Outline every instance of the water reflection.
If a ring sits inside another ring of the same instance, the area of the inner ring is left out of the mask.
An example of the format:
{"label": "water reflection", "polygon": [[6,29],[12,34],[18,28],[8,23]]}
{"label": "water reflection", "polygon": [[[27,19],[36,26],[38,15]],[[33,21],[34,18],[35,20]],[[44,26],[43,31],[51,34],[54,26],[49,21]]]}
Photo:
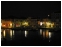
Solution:
{"label": "water reflection", "polygon": [[10,37],[12,40],[12,30],[10,30]]}
{"label": "water reflection", "polygon": [[46,38],[50,37],[49,36],[49,30],[46,30]]}
{"label": "water reflection", "polygon": [[45,38],[45,31],[43,31],[43,38]]}
{"label": "water reflection", "polygon": [[42,35],[42,29],[40,29],[40,35]]}
{"label": "water reflection", "polygon": [[14,29],[13,31],[13,36],[14,34]]}
{"label": "water reflection", "polygon": [[50,31],[49,34],[49,38],[51,38],[52,33]]}
{"label": "water reflection", "polygon": [[50,30],[44,30],[40,29],[40,35],[44,36],[42,37],[45,38],[51,38],[52,34],[53,33],[48,31]]}
{"label": "water reflection", "polygon": [[[10,40],[13,40],[13,39],[19,39],[20,37],[23,38],[24,36],[28,38],[28,37],[30,37],[30,38],[34,36],[36,37],[37,36],[37,37],[40,37],[38,36],[38,33],[41,33],[39,35],[42,36],[41,38],[44,38],[44,39],[49,39],[49,43],[52,36],[52,32],[50,32],[50,30],[46,30],[46,29],[41,29],[35,32],[35,31],[25,30],[25,31],[22,31],[20,30],[20,31],[11,30],[11,29],[2,29],[1,32],[3,32],[1,33],[1,38],[3,38],[3,37]],[[2,33],[4,33],[2,34]],[[27,36],[29,36],[27,37]]]}
{"label": "water reflection", "polygon": [[6,34],[5,29],[3,32],[3,36],[5,39]]}
{"label": "water reflection", "polygon": [[25,37],[27,37],[27,32],[29,32],[25,30]]}
{"label": "water reflection", "polygon": [[12,40],[11,39],[13,38],[14,34],[14,30],[8,29],[2,29],[1,32],[1,38],[3,39],[4,38]]}

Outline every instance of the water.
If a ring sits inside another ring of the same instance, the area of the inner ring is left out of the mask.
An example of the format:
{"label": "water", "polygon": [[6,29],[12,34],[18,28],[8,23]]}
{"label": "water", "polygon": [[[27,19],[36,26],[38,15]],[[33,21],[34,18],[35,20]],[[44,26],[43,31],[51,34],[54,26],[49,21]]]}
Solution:
{"label": "water", "polygon": [[56,31],[56,30],[43,29],[31,30],[16,30],[6,29],[2,29],[1,34],[1,45],[4,46],[60,46],[61,44],[61,31],[59,30]]}

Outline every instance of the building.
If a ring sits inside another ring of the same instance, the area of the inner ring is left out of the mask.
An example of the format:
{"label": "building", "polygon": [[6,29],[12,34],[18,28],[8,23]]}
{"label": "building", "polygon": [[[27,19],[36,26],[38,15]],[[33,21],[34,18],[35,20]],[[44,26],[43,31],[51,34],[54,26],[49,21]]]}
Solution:
{"label": "building", "polygon": [[16,19],[8,20],[10,19],[5,20],[1,20],[2,25],[1,26],[1,27],[6,28],[14,28],[18,27],[23,28],[21,27],[26,28],[26,27],[29,28],[27,27],[36,28],[54,28],[55,26],[54,22],[52,22],[52,21],[48,19],[42,19],[44,20],[39,19],[41,20],[28,18],[26,19]]}

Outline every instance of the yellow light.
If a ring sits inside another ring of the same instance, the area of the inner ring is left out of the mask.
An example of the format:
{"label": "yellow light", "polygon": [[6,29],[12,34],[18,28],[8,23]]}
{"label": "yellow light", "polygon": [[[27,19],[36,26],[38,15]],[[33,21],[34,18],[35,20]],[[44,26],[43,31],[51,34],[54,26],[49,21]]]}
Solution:
{"label": "yellow light", "polygon": [[28,22],[24,22],[22,25],[28,26]]}
{"label": "yellow light", "polygon": [[10,30],[10,36],[12,40],[12,30]]}
{"label": "yellow light", "polygon": [[50,25],[50,23],[48,22],[45,23],[48,25]]}
{"label": "yellow light", "polygon": [[40,23],[41,27],[43,23],[41,21]]}
{"label": "yellow light", "polygon": [[51,23],[47,22],[46,23],[46,28],[50,28]]}
{"label": "yellow light", "polygon": [[10,23],[10,26],[12,26],[12,23]]}
{"label": "yellow light", "polygon": [[4,39],[6,35],[5,29],[3,32]]}
{"label": "yellow light", "polygon": [[51,23],[51,28],[53,28],[54,27],[54,23]]}

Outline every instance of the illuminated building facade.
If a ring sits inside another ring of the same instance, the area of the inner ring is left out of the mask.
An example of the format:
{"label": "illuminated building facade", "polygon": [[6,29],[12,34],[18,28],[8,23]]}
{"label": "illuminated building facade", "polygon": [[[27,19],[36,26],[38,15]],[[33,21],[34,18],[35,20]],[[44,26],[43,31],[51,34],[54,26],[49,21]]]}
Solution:
{"label": "illuminated building facade", "polygon": [[43,28],[54,28],[55,27],[54,22],[53,22],[48,19],[43,19],[42,21],[38,21],[39,26]]}
{"label": "illuminated building facade", "polygon": [[1,27],[8,28],[12,28],[12,21],[10,20],[2,20],[1,23]]}
{"label": "illuminated building facade", "polygon": [[2,20],[1,23],[2,24],[1,27],[6,28],[12,28],[21,27],[25,27],[23,28],[27,27],[38,28],[40,27],[41,28],[54,28],[55,25],[54,22],[50,21],[49,19],[45,19],[38,21],[36,20],[38,19],[33,19],[27,18],[29,19],[19,19],[7,20]]}

